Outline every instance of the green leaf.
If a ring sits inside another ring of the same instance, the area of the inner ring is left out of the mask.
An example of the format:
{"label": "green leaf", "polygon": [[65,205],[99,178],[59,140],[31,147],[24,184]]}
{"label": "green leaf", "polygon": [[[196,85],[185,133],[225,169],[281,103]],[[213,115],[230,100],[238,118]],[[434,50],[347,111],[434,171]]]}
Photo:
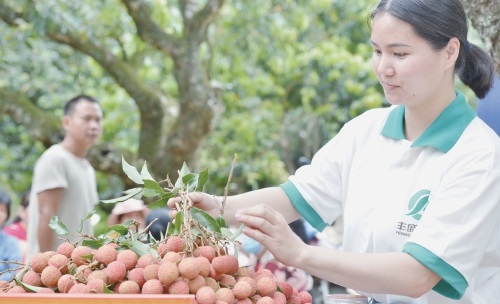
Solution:
{"label": "green leaf", "polygon": [[209,178],[208,170],[206,169],[199,173],[198,181],[197,186],[197,187],[199,190],[203,190],[204,187],[207,182],[208,182]]}
{"label": "green leaf", "polygon": [[132,188],[134,189],[129,189],[126,191],[123,192],[127,195],[120,197],[116,198],[107,200],[101,200],[100,202],[107,204],[112,204],[125,201],[133,197],[139,199],[142,197],[142,192],[145,190],[142,188]]}
{"label": "green leaf", "polygon": [[61,235],[67,235],[70,233],[66,225],[59,220],[58,217],[59,216],[53,216],[50,221],[49,224],[49,226],[56,234]]}
{"label": "green leaf", "polygon": [[159,196],[167,192],[156,182],[156,181],[148,179],[144,179],[144,184],[146,189],[150,189],[156,191],[158,194]]}
{"label": "green leaf", "polygon": [[222,216],[218,216],[217,218],[217,222],[219,226],[219,227],[223,228],[227,228],[228,226],[225,220]]}
{"label": "green leaf", "polygon": [[137,169],[126,162],[123,156],[122,157],[122,167],[124,172],[129,178],[129,179],[133,181],[137,184],[144,184],[142,178],[141,174],[139,173]]}
{"label": "green leaf", "polygon": [[85,246],[92,248],[97,249],[108,243],[105,239],[85,239],[82,241],[82,245]]}
{"label": "green leaf", "polygon": [[88,213],[86,217],[80,221],[79,228],[78,226],[77,232],[81,234],[81,233],[83,230],[83,225],[84,221],[89,220],[96,212],[96,210],[91,211],[93,212]]}
{"label": "green leaf", "polygon": [[221,233],[221,229],[217,222],[214,218],[204,211],[198,208],[192,207],[189,211],[192,215],[195,220],[201,225],[211,230],[216,232]]}
{"label": "green leaf", "polygon": [[154,179],[147,169],[147,165],[146,161],[145,161],[143,166],[141,170],[141,176],[143,180],[154,180]]}
{"label": "green leaf", "polygon": [[184,162],[183,161],[183,165],[180,171],[180,177],[184,177],[183,176],[190,173],[190,171],[186,163]]}
{"label": "green leaf", "polygon": [[175,225],[175,229],[176,235],[180,234],[182,230],[182,224],[184,219],[184,215],[183,211],[179,211],[176,215],[174,223]]}
{"label": "green leaf", "polygon": [[105,234],[109,234],[108,233],[113,231],[117,232],[121,235],[126,235],[129,231],[128,226],[126,226],[122,224],[117,224],[111,226],[106,229]]}
{"label": "green leaf", "polygon": [[22,279],[25,273],[31,268],[29,262],[30,261],[28,261],[21,271],[20,271],[16,274],[14,278],[16,281],[17,282],[22,281]]}
{"label": "green leaf", "polygon": [[128,248],[136,253],[139,257],[145,254],[151,254],[155,257],[158,258],[159,256],[156,250],[153,249],[146,244],[140,241],[134,240],[130,241],[127,241],[123,244],[128,247]]}
{"label": "green leaf", "polygon": [[170,196],[165,196],[147,205],[148,208],[150,209],[154,209],[164,207],[167,205],[167,202],[170,198],[176,196],[174,195],[168,195]]}
{"label": "green leaf", "polygon": [[159,195],[157,191],[156,190],[148,189],[144,189],[143,194],[144,197],[150,198],[157,197]]}
{"label": "green leaf", "polygon": [[176,231],[175,224],[173,222],[169,222],[167,226],[167,235],[176,235],[180,234]]}

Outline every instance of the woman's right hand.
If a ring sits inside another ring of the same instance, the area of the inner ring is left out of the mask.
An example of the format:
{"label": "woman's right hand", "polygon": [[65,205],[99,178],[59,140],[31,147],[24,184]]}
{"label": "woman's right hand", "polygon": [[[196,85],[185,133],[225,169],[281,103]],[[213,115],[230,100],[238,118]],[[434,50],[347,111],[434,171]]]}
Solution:
{"label": "woman's right hand", "polygon": [[[189,199],[191,200],[194,207],[201,209],[205,211],[213,217],[216,218],[219,216],[220,210],[220,200],[215,196],[211,195],[201,192],[193,192],[189,194]],[[174,219],[178,211],[177,209],[178,205],[182,198],[180,197],[175,197],[167,200],[167,206],[170,208],[169,215],[171,219]]]}

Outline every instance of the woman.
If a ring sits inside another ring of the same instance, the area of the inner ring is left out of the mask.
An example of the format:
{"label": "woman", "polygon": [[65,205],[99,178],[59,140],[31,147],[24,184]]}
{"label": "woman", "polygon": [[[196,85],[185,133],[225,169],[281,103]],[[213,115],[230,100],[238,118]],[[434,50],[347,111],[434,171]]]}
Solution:
{"label": "woman", "polygon": [[[15,269],[19,268],[19,264],[15,264],[21,262],[21,253],[17,239],[11,236],[4,234],[1,229],[6,222],[10,216],[10,211],[11,199],[4,191],[0,190],[0,280],[9,281],[13,279],[13,275],[17,272]],[[7,263],[9,262],[16,262],[14,263]]]}
{"label": "woman", "polygon": [[10,235],[17,238],[21,251],[23,255],[23,262],[27,249],[27,234],[26,230],[28,225],[28,211],[30,191],[28,190],[23,193],[21,198],[21,202],[17,211],[17,215],[11,224],[6,225],[3,230],[4,234]]}
{"label": "woman", "polygon": [[[346,124],[339,133],[314,156],[311,165],[303,166],[280,187],[267,188],[227,198],[224,215],[229,224],[246,223],[245,234],[261,243],[279,260],[285,264],[303,269],[312,275],[355,290],[372,298],[373,303],[496,303],[500,298],[500,223],[500,139],[475,113],[466,103],[464,95],[453,88],[455,74],[481,98],[488,92],[494,79],[491,58],[481,49],[467,41],[467,20],[460,0],[382,0],[371,15],[371,42],[374,50],[372,60],[374,70],[392,107],[368,111]],[[287,224],[301,216],[320,231],[341,215],[344,221],[344,251],[307,245],[294,236]],[[201,193],[193,193],[190,197],[197,206],[217,216],[220,198]],[[167,203],[174,209],[176,197]]]}

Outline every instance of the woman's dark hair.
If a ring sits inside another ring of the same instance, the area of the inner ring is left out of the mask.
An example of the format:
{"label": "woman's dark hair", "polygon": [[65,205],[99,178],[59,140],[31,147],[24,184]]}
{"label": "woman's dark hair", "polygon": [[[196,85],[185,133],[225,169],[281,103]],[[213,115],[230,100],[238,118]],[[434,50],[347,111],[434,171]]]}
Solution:
{"label": "woman's dark hair", "polygon": [[11,199],[9,195],[5,192],[2,190],[0,190],[0,204],[3,204],[7,206],[7,221],[10,217],[10,211]]}
{"label": "woman's dark hair", "polygon": [[476,45],[470,43],[467,38],[468,28],[467,18],[463,6],[459,0],[381,0],[370,16],[370,21],[378,14],[383,13],[387,13],[410,24],[418,35],[427,41],[433,49],[440,50],[446,47],[451,38],[455,37],[461,42],[460,50],[455,67],[455,73],[457,73],[461,81],[472,89],[478,98],[483,98],[492,87],[495,72],[493,63],[490,55]]}

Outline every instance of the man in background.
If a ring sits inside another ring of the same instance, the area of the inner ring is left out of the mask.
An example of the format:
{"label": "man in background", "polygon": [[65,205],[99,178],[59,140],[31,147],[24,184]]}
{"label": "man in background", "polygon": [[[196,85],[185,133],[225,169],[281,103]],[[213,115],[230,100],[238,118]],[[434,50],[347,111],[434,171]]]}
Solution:
{"label": "man in background", "polygon": [[[55,234],[49,226],[49,222],[53,216],[58,216],[59,220],[65,224],[71,233],[76,233],[82,219],[92,212],[99,201],[96,184],[95,170],[86,158],[88,151],[97,141],[102,133],[102,122],[103,114],[98,101],[92,97],[84,95],[80,95],[71,99],[65,104],[62,122],[65,132],[64,139],[59,143],[54,145],[44,152],[35,165],[30,199],[28,235],[28,246],[27,261],[36,253],[56,250],[59,244],[63,242]],[[82,233],[93,234],[93,228],[89,221],[84,221]],[[63,236],[68,237],[71,241],[71,236]]]}

